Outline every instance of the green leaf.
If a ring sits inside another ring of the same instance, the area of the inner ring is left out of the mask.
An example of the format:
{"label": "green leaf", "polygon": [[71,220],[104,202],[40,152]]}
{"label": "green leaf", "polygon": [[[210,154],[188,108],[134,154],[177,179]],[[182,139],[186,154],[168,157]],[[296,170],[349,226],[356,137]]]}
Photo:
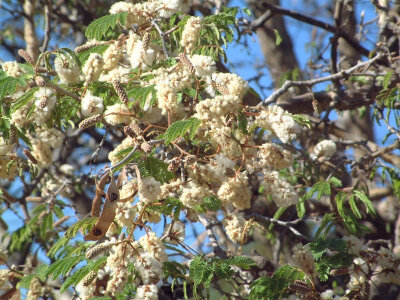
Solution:
{"label": "green leaf", "polygon": [[253,15],[252,14],[250,9],[246,7],[244,9],[243,7],[243,12],[247,14],[249,16]]}
{"label": "green leaf", "polygon": [[384,89],[388,89],[389,84],[392,76],[394,72],[393,71],[389,71],[384,77],[382,83],[382,85]]}
{"label": "green leaf", "polygon": [[24,94],[14,102],[11,108],[11,112],[13,113],[23,106],[27,104],[33,97],[34,93],[39,89],[39,87],[35,87],[33,88],[32,88]]}
{"label": "green leaf", "polygon": [[253,300],[265,299],[270,300],[280,299],[285,292],[288,286],[296,280],[300,280],[304,278],[304,273],[297,269],[289,265],[285,265],[277,269],[271,277],[267,276],[261,277],[257,279],[251,283],[250,299]]}
{"label": "green leaf", "polygon": [[106,261],[108,256],[104,256],[95,261],[90,260],[88,264],[85,266],[76,271],[73,275],[69,276],[63,284],[60,289],[60,293],[62,293],[71,285],[76,285],[92,271],[97,271]]}
{"label": "green leaf", "polygon": [[360,212],[357,207],[355,200],[355,198],[354,194],[350,196],[349,201],[350,207],[355,216],[359,219],[363,218],[362,217],[361,213]]}
{"label": "green leaf", "polygon": [[[134,87],[127,90],[127,94],[128,98],[134,98],[134,100],[129,102],[129,105],[133,107],[133,106],[136,102],[140,101],[140,109],[144,109],[147,104],[149,108],[150,107],[151,107],[156,103],[157,99],[157,93],[155,87],[155,85],[144,86],[134,86]],[[151,95],[150,98],[149,103],[147,103],[148,101],[149,95]]]}
{"label": "green leaf", "polygon": [[201,256],[196,256],[191,262],[189,268],[189,272],[190,278],[194,280],[195,285],[199,285],[202,284],[207,288],[209,288],[211,281],[213,277],[213,268],[207,262],[203,260]]}
{"label": "green leaf", "polygon": [[16,90],[17,85],[19,81],[15,78],[11,76],[9,76],[0,80],[0,99],[3,99],[5,96],[13,94]]}
{"label": "green leaf", "polygon": [[85,218],[80,220],[76,223],[69,227],[67,231],[65,232],[64,237],[68,239],[75,237],[79,230],[80,229],[82,229],[83,232],[89,232],[98,219],[94,217],[88,217],[90,218]]}
{"label": "green leaf", "polygon": [[258,265],[250,258],[245,256],[235,256],[230,258],[229,258],[226,260],[225,261],[227,264],[236,266],[242,269],[249,270],[250,268],[250,267]]}
{"label": "green leaf", "polygon": [[78,263],[82,261],[86,258],[85,254],[81,254],[81,255],[69,257],[64,258],[57,261],[49,266],[45,273],[47,277],[48,276],[52,274],[52,280],[53,280],[57,279],[60,275],[65,276],[66,276],[69,271]]}
{"label": "green leaf", "polygon": [[232,275],[234,274],[234,270],[230,267],[230,265],[222,261],[215,261],[213,264],[213,272],[216,277],[220,279],[231,279]]}
{"label": "green leaf", "polygon": [[278,30],[274,29],[274,32],[276,40],[276,45],[279,46],[281,44],[282,40],[282,38],[279,33]]}
{"label": "green leaf", "polygon": [[194,117],[186,120],[181,120],[174,123],[169,127],[165,133],[164,132],[165,144],[167,145],[179,137],[183,137],[189,130],[189,135],[190,139],[193,139],[197,130],[197,129],[201,123],[202,122],[198,119]]}
{"label": "green leaf", "polygon": [[85,35],[88,39],[94,39],[98,41],[102,40],[102,39],[107,33],[110,29],[113,30],[116,26],[118,24],[125,27],[127,17],[129,12],[123,12],[121,13],[107,15],[95,20],[90,23],[86,30]]}
{"label": "green leaf", "polygon": [[218,198],[214,196],[209,196],[211,197],[207,197],[203,198],[203,204],[207,210],[216,211],[220,210],[222,207],[222,201]]}
{"label": "green leaf", "polygon": [[54,243],[47,253],[47,256],[51,258],[55,258],[55,256],[59,250],[60,250],[66,246],[69,242],[69,239],[64,237],[61,237]]}
{"label": "green leaf", "polygon": [[138,167],[140,171],[140,173],[143,178],[148,177],[153,177],[158,181],[162,183],[164,183],[168,182],[174,178],[174,173],[169,171],[168,170],[168,164],[152,156],[148,156],[144,161],[140,161]]}
{"label": "green leaf", "polygon": [[341,180],[335,177],[331,177],[329,180],[329,184],[330,182],[333,186],[339,188],[337,187],[342,187],[342,183]]}
{"label": "green leaf", "polygon": [[372,203],[370,199],[366,196],[364,192],[358,190],[354,190],[353,192],[354,196],[358,198],[365,204],[367,211],[367,213],[372,215],[375,216],[376,216],[376,213]]}
{"label": "green leaf", "polygon": [[247,134],[249,133],[247,129],[248,121],[245,115],[242,111],[239,111],[237,114],[237,125],[239,129],[243,134]]}
{"label": "green leaf", "polygon": [[311,129],[312,127],[311,121],[305,117],[301,115],[297,114],[291,114],[294,120],[301,125],[304,126],[308,127],[308,129]]}

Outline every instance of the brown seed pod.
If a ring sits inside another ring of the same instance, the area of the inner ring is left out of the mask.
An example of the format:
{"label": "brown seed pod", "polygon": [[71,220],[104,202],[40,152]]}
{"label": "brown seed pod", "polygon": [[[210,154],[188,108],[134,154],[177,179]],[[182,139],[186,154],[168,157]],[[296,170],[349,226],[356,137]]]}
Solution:
{"label": "brown seed pod", "polygon": [[129,101],[128,97],[125,91],[120,82],[120,81],[117,80],[113,80],[113,85],[114,89],[116,92],[121,101],[125,104],[127,104]]}
{"label": "brown seed pod", "polygon": [[124,126],[124,131],[125,135],[130,137],[134,138],[136,135],[132,128],[129,126]]}
{"label": "brown seed pod", "polygon": [[109,250],[113,245],[112,243],[102,243],[97,245],[96,245],[93,247],[89,248],[86,252],[86,258],[91,259],[104,252]]}
{"label": "brown seed pod", "polygon": [[25,149],[23,149],[23,151],[25,155],[33,164],[37,164],[38,163],[35,157],[31,154],[29,150]]}
{"label": "brown seed pod", "polygon": [[133,131],[134,131],[136,135],[141,136],[143,134],[143,130],[139,127],[139,125],[133,122],[129,125],[130,127]]}
{"label": "brown seed pod", "polygon": [[150,153],[152,149],[152,146],[146,141],[144,141],[141,145],[141,149],[146,153]]}
{"label": "brown seed pod", "polygon": [[142,39],[143,47],[146,51],[147,50],[149,45],[150,39],[150,33],[148,32],[146,32],[143,37]]}
{"label": "brown seed pod", "polygon": [[293,284],[289,285],[289,289],[296,292],[303,294],[307,294],[311,292],[312,290],[310,286],[309,286],[304,282],[300,280],[295,280],[295,281]]}
{"label": "brown seed pod", "polygon": [[103,119],[103,115],[102,114],[98,114],[96,115],[95,115],[86,119],[85,119],[79,123],[78,127],[82,130],[90,127],[95,125],[97,123]]}
{"label": "brown seed pod", "polygon": [[312,102],[312,105],[315,112],[319,114],[322,112],[322,109],[319,102],[314,98]]}
{"label": "brown seed pod", "polygon": [[172,159],[168,166],[168,171],[174,172],[175,171],[179,168],[181,160],[179,160],[181,159],[176,157]]}
{"label": "brown seed pod", "polygon": [[185,54],[186,53],[179,53],[180,62],[185,66],[192,75],[195,75],[196,70],[192,63],[190,61]]}
{"label": "brown seed pod", "polygon": [[84,278],[83,285],[85,286],[89,286],[94,280],[97,276],[97,272],[94,270],[93,270]]}
{"label": "brown seed pod", "polygon": [[78,53],[82,52],[93,47],[100,45],[102,43],[96,42],[94,43],[92,43],[79,46],[74,49],[75,52]]}
{"label": "brown seed pod", "polygon": [[23,49],[19,49],[18,52],[18,53],[21,57],[25,59],[25,61],[33,65],[34,63],[34,61],[32,57]]}
{"label": "brown seed pod", "polygon": [[41,76],[36,76],[35,79],[35,83],[40,87],[44,87],[46,83],[43,77]]}
{"label": "brown seed pod", "polygon": [[10,144],[15,144],[17,142],[18,138],[17,130],[15,126],[12,124],[10,125],[9,140]]}

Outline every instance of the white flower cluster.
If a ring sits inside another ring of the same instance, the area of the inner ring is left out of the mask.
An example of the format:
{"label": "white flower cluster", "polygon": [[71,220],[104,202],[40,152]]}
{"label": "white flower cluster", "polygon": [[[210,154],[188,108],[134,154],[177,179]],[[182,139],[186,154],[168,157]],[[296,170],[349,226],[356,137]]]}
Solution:
{"label": "white flower cluster", "polygon": [[336,152],[337,151],[337,147],[335,143],[331,140],[323,140],[317,144],[314,148],[314,155],[311,155],[311,158],[316,159],[322,157],[326,159],[328,159],[332,157]]}
{"label": "white flower cluster", "polygon": [[247,209],[251,207],[251,202],[250,204],[251,197],[251,193],[250,189],[248,185],[248,177],[243,173],[239,173],[234,177],[229,179],[222,184],[218,191],[218,198],[226,204],[231,204],[238,209],[241,210]]}
{"label": "white flower cluster", "polygon": [[369,273],[369,267],[367,263],[361,258],[355,258],[352,265],[349,269],[350,280],[348,284],[348,288],[351,290],[357,287],[366,282],[368,273]]}
{"label": "white flower cluster", "polygon": [[34,100],[35,110],[33,113],[33,121],[39,126],[44,124],[50,117],[52,111],[56,104],[57,100],[53,90],[49,88],[44,87],[40,87],[38,91],[34,95]]}
{"label": "white flower cluster", "polygon": [[158,300],[158,289],[156,285],[152,284],[147,284],[145,285],[139,286],[137,289],[135,297],[136,300]]}
{"label": "white flower cluster", "polygon": [[60,83],[63,84],[72,84],[80,81],[80,69],[78,65],[75,61],[70,54],[61,53],[63,54],[61,54],[60,54],[55,58],[54,63],[55,70],[60,79]]}
{"label": "white flower cluster", "polygon": [[185,48],[187,52],[191,52],[197,45],[202,27],[202,21],[200,17],[198,17],[190,16],[185,25],[182,33],[182,37],[180,42],[181,46]]}
{"label": "white flower cluster", "polygon": [[139,239],[139,243],[141,247],[142,246],[145,253],[150,254],[161,263],[165,263],[168,259],[163,242],[160,240],[154,232],[150,232]]}
{"label": "white flower cluster", "polygon": [[21,69],[16,61],[8,61],[10,62],[5,62],[1,65],[2,69],[6,72],[7,76],[11,76],[12,77],[17,78],[23,74],[24,73],[22,69]]}
{"label": "white flower cluster", "polygon": [[278,106],[268,106],[266,110],[262,110],[259,116],[256,117],[255,122],[256,124],[269,130],[284,143],[290,142],[297,138],[297,137],[301,132],[301,128],[299,124],[295,121],[291,114],[284,110]]}
{"label": "white flower cluster", "polygon": [[236,243],[241,244],[245,243],[247,240],[247,232],[245,232],[245,229],[246,221],[243,217],[238,214],[234,213],[226,217],[223,222],[224,224],[225,229],[228,236],[232,241]]}
{"label": "white flower cluster", "polygon": [[107,107],[106,111],[103,113],[106,115],[105,119],[108,123],[112,125],[125,124],[130,124],[132,121],[132,117],[129,116],[130,113],[128,108],[125,104],[117,103],[115,104]]}
{"label": "white flower cluster", "polygon": [[197,183],[193,181],[189,181],[182,189],[182,193],[180,197],[181,202],[186,206],[189,207],[193,207],[197,205],[202,203],[203,198],[210,195],[212,193],[211,192],[206,185],[204,185]]}
{"label": "white flower cluster", "polygon": [[99,54],[95,53],[91,53],[88,59],[84,65],[82,69],[82,71],[84,75],[85,86],[97,80],[99,77],[103,69],[104,64],[104,60],[102,56]]}
{"label": "white flower cluster", "polygon": [[258,164],[260,168],[270,168],[275,170],[279,170],[291,166],[293,162],[293,158],[291,152],[274,143],[265,143],[258,148],[257,156],[260,160]]}
{"label": "white flower cluster", "polygon": [[152,177],[148,177],[146,178],[142,178],[138,183],[138,192],[140,199],[141,202],[146,203],[150,203],[154,202],[158,200],[161,193],[161,184]]}
{"label": "white flower cluster", "polygon": [[89,90],[82,99],[81,102],[81,112],[84,117],[88,117],[93,116],[97,114],[102,113],[103,109],[104,109],[103,100],[101,97],[93,96]]}
{"label": "white flower cluster", "polygon": [[241,101],[248,90],[248,86],[247,81],[243,80],[241,77],[236,74],[232,73],[213,73],[213,78],[216,83],[217,84],[224,87],[224,88],[229,95],[233,95],[238,97]]}
{"label": "white flower cluster", "polygon": [[298,195],[292,185],[279,175],[279,172],[275,171],[264,170],[264,181],[265,193],[272,196],[272,200],[280,207],[285,207],[289,206],[298,202]]}
{"label": "white flower cluster", "polygon": [[309,245],[308,244],[303,246],[302,244],[298,244],[293,247],[293,255],[292,257],[294,261],[296,266],[300,269],[306,274],[310,277],[310,279],[314,280],[318,277],[318,273],[315,268],[314,258],[311,250]]}

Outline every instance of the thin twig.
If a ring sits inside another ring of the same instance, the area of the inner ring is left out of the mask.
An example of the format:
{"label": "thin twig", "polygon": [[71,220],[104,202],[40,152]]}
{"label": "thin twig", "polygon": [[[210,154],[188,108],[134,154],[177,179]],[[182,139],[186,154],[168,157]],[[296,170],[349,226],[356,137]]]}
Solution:
{"label": "thin twig", "polygon": [[44,33],[45,33],[43,44],[41,48],[41,52],[45,52],[46,51],[50,40],[51,26],[51,5],[52,5],[51,1],[47,0],[45,2],[44,13],[45,11],[45,29]]}
{"label": "thin twig", "polygon": [[312,240],[310,238],[304,235],[292,226],[304,220],[300,219],[299,219],[292,221],[283,221],[264,216],[254,213],[251,214],[244,217],[248,219],[254,218],[256,222],[257,221],[261,223],[267,227],[271,224],[275,224],[289,229],[294,235],[304,240],[308,241]]}
{"label": "thin twig", "polygon": [[278,98],[286,92],[290,88],[294,86],[312,86],[323,82],[336,80],[339,79],[344,78],[351,75],[355,71],[363,67],[367,67],[376,61],[383,57],[383,54],[379,54],[371,59],[360,63],[346,70],[343,70],[337,73],[327,76],[310,80],[298,81],[286,81],[281,88],[278,89],[265,100],[256,106],[266,106],[277,101]]}
{"label": "thin twig", "polygon": [[199,215],[199,220],[205,228],[212,247],[215,254],[217,256],[223,259],[227,257],[226,254],[223,250],[218,244],[216,237],[212,229],[213,226],[219,225],[219,224],[211,222],[201,215]]}
{"label": "thin twig", "polygon": [[151,20],[151,23],[156,29],[160,35],[161,38],[163,51],[167,59],[168,58],[170,57],[167,48],[165,38],[165,34],[160,28],[155,20]]}

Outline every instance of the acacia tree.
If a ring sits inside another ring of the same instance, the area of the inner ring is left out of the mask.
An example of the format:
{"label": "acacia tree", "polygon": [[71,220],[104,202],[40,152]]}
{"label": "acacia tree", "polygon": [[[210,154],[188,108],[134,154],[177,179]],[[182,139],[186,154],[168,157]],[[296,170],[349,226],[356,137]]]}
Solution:
{"label": "acacia tree", "polygon": [[[6,1],[5,10],[24,19],[23,46],[1,39],[5,50],[18,55],[24,62],[3,62],[0,80],[1,117],[0,158],[2,233],[0,292],[2,297],[55,298],[68,297],[126,299],[226,298],[251,299],[303,298],[308,299],[394,299],[399,292],[400,278],[399,149],[398,76],[399,41],[396,34],[399,6],[385,1],[373,2],[378,19],[368,22],[355,18],[354,2],[337,0],[331,8],[332,22],[325,23],[313,17],[280,7],[278,1],[248,1],[249,8],[229,7],[227,2],[153,1],[137,3],[117,2],[105,13],[105,1],[82,1],[76,8],[75,22],[62,8],[74,7],[67,1],[43,1],[45,29],[42,42],[36,34],[36,23],[42,13],[36,1],[25,1],[21,9],[12,9],[13,2]],[[248,36],[257,35],[275,91],[265,86],[263,70],[248,82],[228,70],[225,48],[230,42],[249,47]],[[300,70],[292,43],[285,26],[283,15],[314,27],[314,48],[306,70]],[[72,49],[56,46],[65,36],[61,28],[67,28],[78,44],[84,28],[87,41]],[[373,124],[381,124],[387,144],[380,146],[374,141]],[[21,226],[7,230],[13,219],[18,218]],[[325,90],[315,90],[319,83],[327,83]],[[376,37],[368,33],[372,26],[378,32]],[[374,39],[367,48],[364,38]],[[329,8],[316,8],[320,14]]]}

